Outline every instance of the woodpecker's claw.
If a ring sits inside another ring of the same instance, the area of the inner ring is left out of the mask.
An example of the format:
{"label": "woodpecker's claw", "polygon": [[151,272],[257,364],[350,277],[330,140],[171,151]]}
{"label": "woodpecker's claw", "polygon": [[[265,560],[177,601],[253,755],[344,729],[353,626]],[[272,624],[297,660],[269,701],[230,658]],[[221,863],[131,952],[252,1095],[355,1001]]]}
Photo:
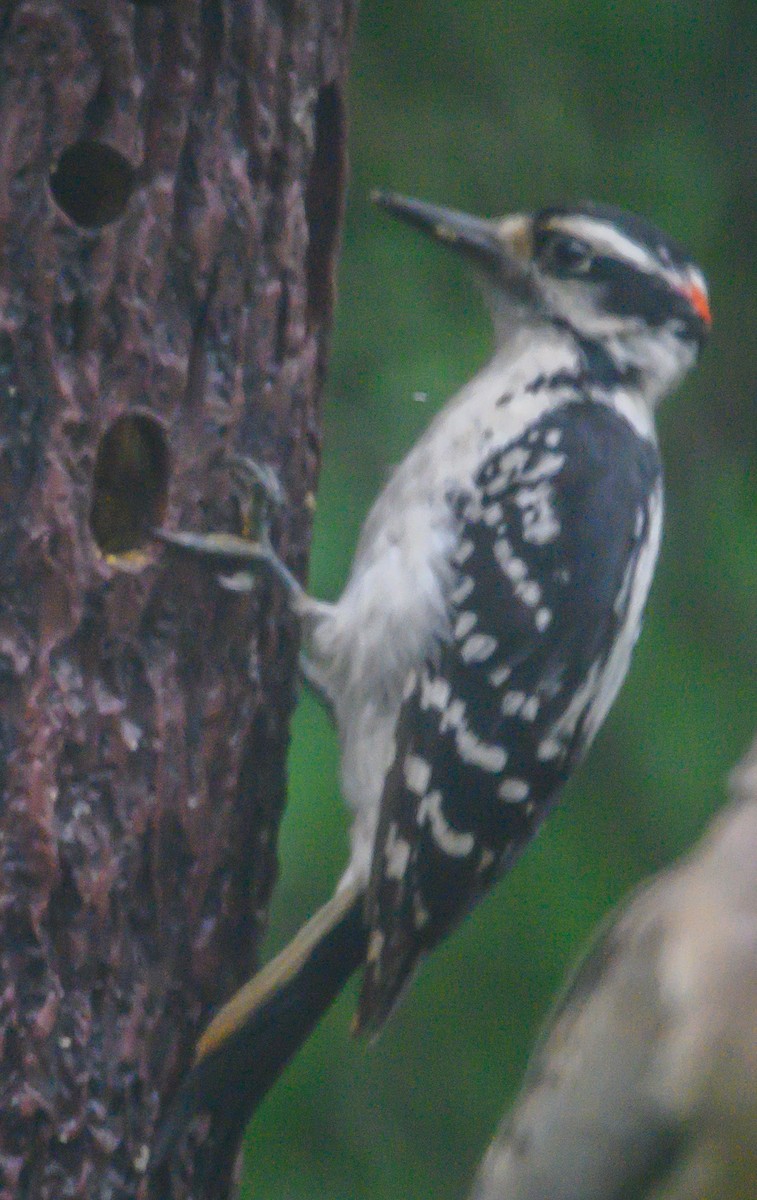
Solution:
{"label": "woodpecker's claw", "polygon": [[228,570],[218,569],[218,581],[227,591],[248,592],[254,589],[257,571],[262,567],[270,571],[285,587],[294,604],[304,595],[303,589],[275,552],[269,540],[270,510],[284,505],[285,493],[275,469],[267,464],[261,464],[248,455],[229,453],[224,456],[231,473],[239,509],[242,535],[220,532],[204,534],[191,531],[171,531],[160,528],[153,531],[155,537],[165,545],[207,559]]}
{"label": "woodpecker's claw", "polygon": [[154,536],[163,543],[200,556],[230,563],[258,564],[266,555],[266,548],[263,544],[235,534],[220,532],[206,534],[182,530],[172,531],[157,527],[154,531]]}
{"label": "woodpecker's claw", "polygon": [[305,595],[301,586],[271,546],[266,533],[258,541],[223,532],[205,534],[188,531],[170,531],[163,529],[155,529],[154,536],[165,545],[206,559],[229,570],[218,570],[219,583],[228,590],[243,592],[251,591],[255,584],[257,570],[262,568],[270,571],[277,580],[283,584],[292,601],[296,601]]}
{"label": "woodpecker's claw", "polygon": [[264,539],[268,529],[271,510],[283,506],[286,498],[283,487],[274,468],[268,464],[260,463],[248,455],[233,453],[228,455],[227,459],[237,491],[241,514],[243,533],[252,540]]}
{"label": "woodpecker's claw", "polygon": [[260,462],[248,455],[239,453],[229,453],[226,458],[237,481],[251,490],[255,489],[262,493],[267,501],[272,505],[280,507],[285,503],[286,495],[275,468],[269,464]]}

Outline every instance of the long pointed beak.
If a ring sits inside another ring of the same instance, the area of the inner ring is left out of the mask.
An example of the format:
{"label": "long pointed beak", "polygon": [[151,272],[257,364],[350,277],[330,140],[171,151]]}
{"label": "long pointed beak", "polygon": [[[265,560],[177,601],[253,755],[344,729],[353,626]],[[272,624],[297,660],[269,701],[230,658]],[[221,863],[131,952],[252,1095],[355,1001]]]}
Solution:
{"label": "long pointed beak", "polygon": [[426,233],[433,238],[458,250],[480,266],[492,270],[502,262],[504,246],[498,232],[498,225],[495,221],[473,216],[394,193],[377,190],[371,193],[371,199],[381,208]]}

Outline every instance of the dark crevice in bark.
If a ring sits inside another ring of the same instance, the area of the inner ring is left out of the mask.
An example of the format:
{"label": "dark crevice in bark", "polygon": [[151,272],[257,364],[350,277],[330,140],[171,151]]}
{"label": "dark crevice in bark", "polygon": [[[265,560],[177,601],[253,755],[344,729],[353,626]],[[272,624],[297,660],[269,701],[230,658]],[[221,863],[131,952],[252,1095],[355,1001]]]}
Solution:
{"label": "dark crevice in bark", "polygon": [[[315,145],[309,173],[305,201],[309,235],[306,269],[308,296],[308,318],[317,321],[318,314],[333,304],[333,273],[337,240],[341,222],[344,187],[343,175],[345,166],[343,150],[345,135],[345,125],[341,90],[337,84],[329,83],[320,89],[315,110]],[[333,183],[335,178],[339,179],[339,187],[335,189]]]}

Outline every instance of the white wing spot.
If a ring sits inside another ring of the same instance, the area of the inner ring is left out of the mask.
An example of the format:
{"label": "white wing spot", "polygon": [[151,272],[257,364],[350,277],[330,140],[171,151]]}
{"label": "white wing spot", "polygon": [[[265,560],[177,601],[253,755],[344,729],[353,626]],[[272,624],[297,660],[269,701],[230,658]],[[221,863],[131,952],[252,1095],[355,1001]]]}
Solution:
{"label": "white wing spot", "polygon": [[380,958],[385,941],[385,935],[377,929],[372,932],[370,936],[366,953],[366,959],[368,963],[375,963]]}
{"label": "white wing spot", "polygon": [[522,559],[515,557],[511,557],[504,567],[504,573],[512,582],[519,583],[527,576],[527,565]]}
{"label": "white wing spot", "polygon": [[566,460],[565,454],[544,453],[530,470],[522,472],[521,479],[523,483],[534,483],[538,481],[547,479],[556,474],[563,466]]}
{"label": "white wing spot", "polygon": [[478,633],[470,635],[461,647],[461,657],[465,663],[482,662],[491,657],[498,647],[497,639],[490,635]]}
{"label": "white wing spot", "polygon": [[[560,531],[560,524],[555,514],[552,502],[553,488],[548,481],[544,480],[531,487],[521,487],[517,493],[515,500],[523,515],[523,538],[533,544],[543,545],[555,539]],[[551,456],[556,458],[561,456]]]}
{"label": "white wing spot", "polygon": [[423,796],[427,790],[431,776],[431,766],[427,761],[419,756],[408,754],[404,761],[404,772],[405,782],[409,790],[418,796]]}
{"label": "white wing spot", "polygon": [[552,612],[546,607],[542,607],[537,610],[534,620],[536,627],[539,632],[543,632],[548,627],[552,620]]}
{"label": "white wing spot", "polygon": [[490,505],[482,511],[481,519],[486,526],[493,527],[499,524],[504,518],[504,511],[501,503],[496,503]]}
{"label": "white wing spot", "polygon": [[509,451],[501,455],[497,467],[497,474],[487,481],[484,489],[486,494],[490,496],[505,490],[509,486],[514,471],[519,471],[523,469],[528,461],[529,455],[528,451],[522,447],[515,447]]}
{"label": "white wing spot", "polygon": [[471,853],[475,844],[475,839],[472,833],[456,831],[447,821],[442,811],[442,792],[434,791],[424,796],[419,806],[417,817],[419,825],[428,820],[434,841],[443,852],[452,857],[464,857]]}
{"label": "white wing spot", "polygon": [[406,872],[410,856],[411,847],[407,839],[397,837],[397,826],[395,822],[390,825],[384,848],[384,852],[386,864],[385,873],[389,879],[402,880]]}
{"label": "white wing spot", "polygon": [[455,731],[456,746],[461,758],[467,763],[488,772],[497,773],[504,769],[507,762],[507,754],[501,746],[484,742],[468,729],[465,722],[465,702],[457,699],[450,702],[442,716],[439,727],[441,733],[451,730]]}
{"label": "white wing spot", "polygon": [[406,678],[402,696],[403,701],[408,700],[415,690],[417,683],[417,673],[414,671],[410,671]]}
{"label": "white wing spot", "polygon": [[550,761],[558,757],[562,750],[562,746],[560,742],[553,738],[548,737],[541,741],[537,749],[537,758],[541,761]]}
{"label": "white wing spot", "polygon": [[481,494],[473,494],[467,501],[465,505],[463,515],[466,522],[471,523],[476,523],[483,520],[483,514],[484,512]]}
{"label": "white wing spot", "polygon": [[547,431],[544,437],[545,445],[551,449],[554,449],[560,442],[562,438],[562,431],[558,429],[554,428]]}
{"label": "white wing spot", "polygon": [[493,687],[501,687],[510,677],[512,673],[512,668],[506,664],[496,668],[489,673],[489,681]]}
{"label": "white wing spot", "polygon": [[474,543],[469,539],[462,539],[452,556],[453,561],[456,565],[460,566],[464,564],[473,552],[474,548]]}
{"label": "white wing spot", "polygon": [[513,716],[519,713],[526,699],[525,693],[521,691],[507,691],[501,701],[501,710],[504,716]]}
{"label": "white wing spot", "polygon": [[513,560],[513,549],[507,537],[501,537],[494,543],[493,550],[495,558],[501,568],[506,572],[508,564]]}
{"label": "white wing spot", "polygon": [[541,483],[540,484],[526,485],[519,487],[514,496],[516,505],[523,511],[525,511],[540,503],[548,489],[548,485]]}
{"label": "white wing spot", "polygon": [[452,699],[448,704],[442,716],[440,723],[440,732],[444,733],[451,729],[457,730],[464,724],[465,712],[465,704],[462,700],[456,699]]}
{"label": "white wing spot", "polygon": [[474,579],[470,576],[465,575],[461,578],[459,582],[450,594],[450,603],[456,606],[463,602],[471,593],[474,589],[475,585]]}
{"label": "white wing spot", "polygon": [[528,796],[530,789],[529,785],[524,779],[513,778],[503,780],[498,789],[498,794],[499,798],[508,803],[519,803],[525,800]]}
{"label": "white wing spot", "polygon": [[521,716],[524,721],[533,721],[538,714],[539,708],[539,700],[538,696],[530,696],[524,703],[521,710]]}
{"label": "white wing spot", "polygon": [[420,705],[423,711],[433,708],[441,712],[445,710],[449,702],[451,694],[451,687],[448,681],[441,677],[429,678],[428,674],[424,672],[421,680]]}
{"label": "white wing spot", "polygon": [[455,730],[455,743],[459,756],[472,767],[478,767],[495,775],[506,768],[507,756],[502,747],[488,742],[484,742],[465,726],[465,702],[461,700],[453,700],[448,704],[439,722],[439,733],[445,733],[449,730]]}
{"label": "white wing spot", "polygon": [[523,531],[524,539],[532,544],[543,545],[555,540],[559,536],[561,526],[552,509],[544,509],[538,512],[531,510],[528,514],[524,514]]}
{"label": "white wing spot", "polygon": [[459,615],[455,623],[454,630],[454,636],[456,640],[462,640],[471,632],[477,621],[477,616],[475,612],[469,611],[462,611]]}
{"label": "white wing spot", "polygon": [[491,773],[498,773],[505,768],[507,760],[506,752],[500,746],[484,742],[469,730],[463,727],[458,729],[456,735],[456,743],[459,754],[465,762]]}
{"label": "white wing spot", "polygon": [[525,605],[531,608],[536,607],[539,603],[542,595],[540,586],[534,580],[525,580],[517,585],[515,589],[516,594]]}
{"label": "white wing spot", "polygon": [[495,860],[495,853],[489,848],[485,846],[481,852],[480,860],[477,869],[478,873],[482,873],[492,866]]}
{"label": "white wing spot", "polygon": [[414,925],[417,930],[423,929],[430,922],[430,914],[423,904],[421,899],[417,892],[414,892],[412,901],[413,905],[413,915]]}

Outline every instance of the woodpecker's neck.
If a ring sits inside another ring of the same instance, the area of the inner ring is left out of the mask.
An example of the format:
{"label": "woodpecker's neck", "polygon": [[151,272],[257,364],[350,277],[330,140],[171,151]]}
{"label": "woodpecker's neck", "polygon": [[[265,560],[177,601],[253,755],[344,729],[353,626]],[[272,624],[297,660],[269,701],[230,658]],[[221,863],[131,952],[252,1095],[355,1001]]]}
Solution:
{"label": "woodpecker's neck", "polygon": [[675,387],[694,362],[696,347],[681,338],[672,327],[650,328],[643,322],[609,320],[586,331],[577,328],[566,318],[535,314],[533,310],[510,305],[493,309],[497,347],[494,361],[528,388],[527,376],[534,378],[544,373],[558,385],[571,379],[599,400],[615,404],[615,397],[623,398],[618,406],[625,411],[630,407],[644,413],[643,419],[632,422],[643,431],[651,427],[654,412],[659,401]]}
{"label": "woodpecker's neck", "polygon": [[513,323],[497,337],[495,354],[485,371],[500,379],[502,389],[517,395],[523,393],[532,395],[551,386],[559,386],[562,379],[576,378],[585,371],[579,346],[570,332],[550,322],[535,324],[533,320]]}
{"label": "woodpecker's neck", "polygon": [[692,366],[696,357],[696,348],[693,342],[682,339],[671,325],[652,329],[640,321],[635,331],[624,328],[622,332],[611,333],[601,343],[604,351],[614,366],[625,387],[634,389],[652,413],[663,397],[673,390]]}

